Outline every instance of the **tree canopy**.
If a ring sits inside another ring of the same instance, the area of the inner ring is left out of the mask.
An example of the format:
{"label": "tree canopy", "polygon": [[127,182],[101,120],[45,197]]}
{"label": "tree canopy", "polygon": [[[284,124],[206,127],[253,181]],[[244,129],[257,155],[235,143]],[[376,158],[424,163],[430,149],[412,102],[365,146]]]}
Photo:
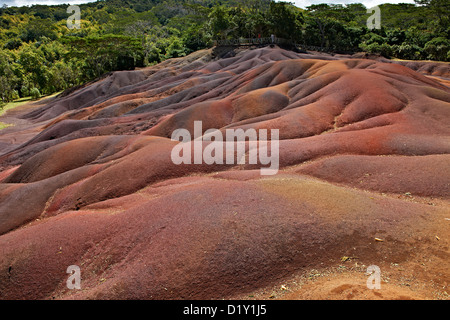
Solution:
{"label": "tree canopy", "polygon": [[382,20],[381,29],[368,30],[365,22],[370,15],[364,5],[358,3],[345,5],[331,4],[312,5],[303,10],[290,3],[264,0],[102,0],[79,5],[81,10],[81,29],[67,29],[66,21],[70,15],[67,11],[67,5],[34,5],[27,7],[0,7],[0,101],[8,101],[19,96],[27,96],[35,87],[41,94],[50,94],[94,79],[109,71],[133,69],[160,62],[168,58],[184,56],[194,51],[213,46],[214,40],[265,37],[272,35],[289,40],[299,45],[318,46],[333,51],[364,51],[402,59],[428,59],[450,61],[450,7],[449,0],[415,0],[416,4],[381,4]]}

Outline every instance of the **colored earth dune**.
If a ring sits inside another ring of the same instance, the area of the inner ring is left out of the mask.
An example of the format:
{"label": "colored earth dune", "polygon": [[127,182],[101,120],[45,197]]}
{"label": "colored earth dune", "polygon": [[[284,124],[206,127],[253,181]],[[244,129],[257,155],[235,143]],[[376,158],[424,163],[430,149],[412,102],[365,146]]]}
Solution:
{"label": "colored earth dune", "polygon": [[[13,125],[0,131],[0,299],[166,299],[278,298],[347,299],[355,298],[394,299],[448,299],[450,272],[450,86],[450,67],[448,63],[395,61],[343,55],[303,54],[272,47],[250,50],[237,50],[220,59],[214,50],[206,50],[140,70],[114,72],[97,81],[49,99],[20,106],[5,113],[0,120]],[[279,170],[275,176],[261,176],[258,164],[173,164],[170,151],[179,143],[170,139],[174,130],[187,128],[193,135],[194,121],[202,121],[204,132],[209,129],[279,129]],[[376,292],[365,287],[365,267],[375,264],[381,268],[383,289]],[[66,286],[67,266],[80,266],[82,290],[71,290]]]}

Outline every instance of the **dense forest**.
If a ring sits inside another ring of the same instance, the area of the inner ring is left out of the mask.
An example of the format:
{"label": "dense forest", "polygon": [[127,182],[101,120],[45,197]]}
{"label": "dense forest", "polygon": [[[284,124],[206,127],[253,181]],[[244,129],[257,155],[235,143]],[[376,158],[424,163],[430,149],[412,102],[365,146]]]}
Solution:
{"label": "dense forest", "polygon": [[369,30],[365,24],[370,14],[362,4],[336,5],[323,4],[310,6],[303,10],[288,3],[263,0],[103,0],[81,5],[81,29],[71,29],[67,28],[67,20],[71,13],[67,13],[68,5],[16,7],[3,6],[0,11],[0,104],[26,96],[37,98],[42,94],[51,94],[95,79],[110,71],[132,69],[157,63],[169,58],[183,56],[200,49],[212,47],[215,40],[228,39],[276,36],[300,45],[318,46],[333,51],[378,53],[388,57],[403,59],[450,61],[450,2],[446,0],[417,0],[415,4],[381,4],[381,29]]}

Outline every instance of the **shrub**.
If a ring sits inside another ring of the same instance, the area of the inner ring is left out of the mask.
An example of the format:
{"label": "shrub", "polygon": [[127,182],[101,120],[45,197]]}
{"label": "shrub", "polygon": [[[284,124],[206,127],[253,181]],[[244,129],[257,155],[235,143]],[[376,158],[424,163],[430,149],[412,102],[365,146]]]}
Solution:
{"label": "shrub", "polygon": [[33,100],[36,100],[40,98],[41,96],[41,94],[39,90],[40,89],[34,88],[32,90],[31,88],[30,94]]}
{"label": "shrub", "polygon": [[369,33],[365,35],[361,38],[363,39],[365,44],[368,45],[376,43],[382,45],[380,44],[386,43],[386,40],[381,36],[377,34],[373,33]]}
{"label": "shrub", "polygon": [[447,54],[450,49],[450,41],[444,37],[439,37],[433,39],[425,44],[424,51],[428,54],[428,58],[434,60],[438,60],[443,61],[448,60],[447,58]]}
{"label": "shrub", "polygon": [[22,97],[26,97],[30,95],[30,90],[28,86],[29,85],[24,85],[26,84],[22,85],[21,89],[20,90]]}
{"label": "shrub", "polygon": [[358,46],[365,52],[375,54],[380,54],[385,57],[389,58],[392,54],[393,50],[391,46],[385,43],[381,44],[376,43],[372,43],[368,45],[365,43],[363,43]]}
{"label": "shrub", "polygon": [[11,100],[16,100],[20,98],[19,94],[17,90],[12,90],[11,95]]}
{"label": "shrub", "polygon": [[177,37],[173,37],[171,40],[170,44],[166,50],[166,58],[173,58],[182,57],[186,55],[185,49],[181,40]]}
{"label": "shrub", "polygon": [[424,56],[423,49],[417,45],[404,42],[400,45],[398,46],[394,46],[394,54],[397,58],[404,59],[415,60],[419,60]]}

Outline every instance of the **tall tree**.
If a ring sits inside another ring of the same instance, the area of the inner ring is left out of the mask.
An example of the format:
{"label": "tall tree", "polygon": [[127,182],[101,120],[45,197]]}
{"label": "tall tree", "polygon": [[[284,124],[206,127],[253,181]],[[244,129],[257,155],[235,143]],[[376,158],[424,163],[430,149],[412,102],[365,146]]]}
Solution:
{"label": "tall tree", "polygon": [[278,37],[293,40],[298,40],[301,35],[301,29],[303,22],[303,16],[301,12],[295,7],[290,4],[283,2],[271,2],[267,17],[271,28],[272,33]]}
{"label": "tall tree", "polygon": [[209,26],[214,39],[218,40],[221,39],[226,39],[229,33],[234,30],[234,25],[229,14],[229,9],[223,6],[216,6],[208,16],[209,20]]}
{"label": "tall tree", "polygon": [[102,36],[92,36],[84,38],[70,37],[66,37],[63,41],[70,46],[71,49],[66,57],[84,60],[86,64],[85,67],[87,72],[90,72],[90,77],[100,77],[103,73],[116,70],[128,69],[132,69],[137,66],[142,65],[143,55],[143,49],[141,40],[139,39],[126,36],[114,35],[106,35]]}

